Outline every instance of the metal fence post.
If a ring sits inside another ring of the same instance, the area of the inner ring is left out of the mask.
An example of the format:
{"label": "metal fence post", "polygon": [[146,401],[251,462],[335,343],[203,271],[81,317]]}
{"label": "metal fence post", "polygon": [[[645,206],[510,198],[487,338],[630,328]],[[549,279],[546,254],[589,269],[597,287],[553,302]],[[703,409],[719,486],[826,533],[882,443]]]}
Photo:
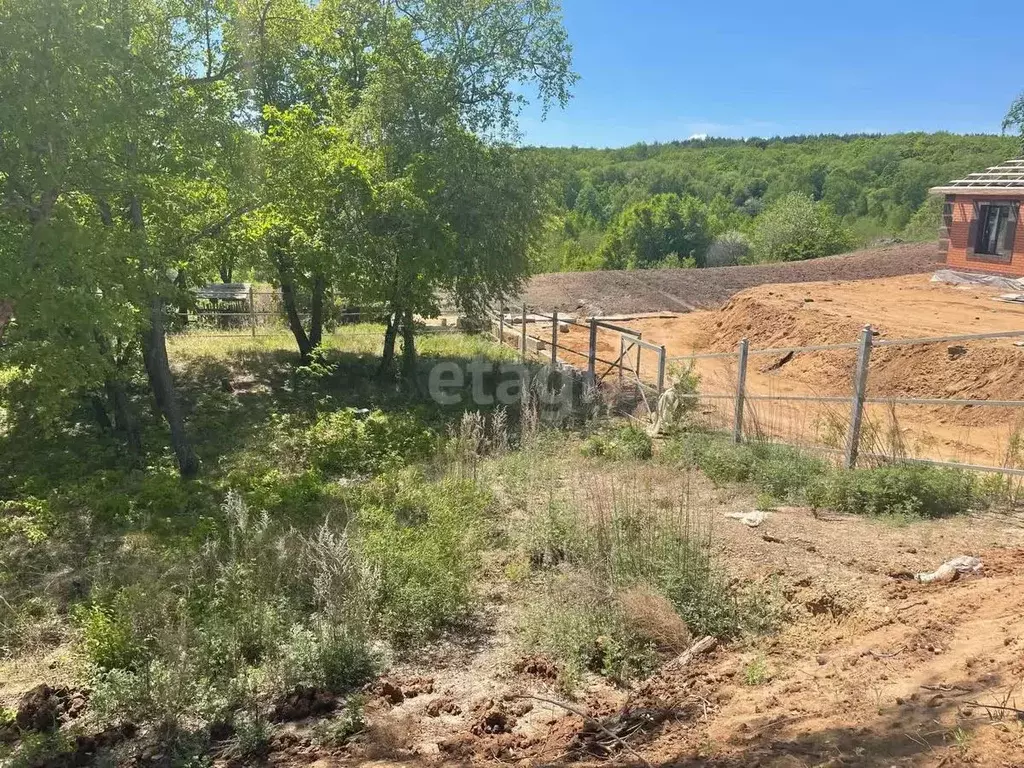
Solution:
{"label": "metal fence post", "polygon": [[522,362],[526,363],[527,347],[527,333],[526,329],[527,313],[527,308],[525,302],[522,306],[522,319],[520,344],[521,350],[521,358]]}
{"label": "metal fence post", "polygon": [[551,360],[551,365],[554,366],[557,364],[558,334],[558,314],[557,310],[553,310],[552,315],[552,337]]}
{"label": "metal fence post", "polygon": [[853,469],[856,465],[858,454],[869,365],[873,336],[870,324],[866,325],[862,331],[854,379],[854,390],[852,404],[851,420],[847,437],[844,464],[847,469]]}
{"label": "metal fence post", "polygon": [[500,302],[499,307],[500,314],[499,315],[499,345],[504,346],[504,331],[505,309],[503,302]]}
{"label": "metal fence post", "polygon": [[625,339],[624,335],[620,333],[619,337],[620,339],[620,347],[618,361],[618,380],[621,387],[623,380],[623,363],[626,352],[625,347]]}
{"label": "metal fence post", "polygon": [[745,404],[745,386],[748,362],[749,340],[745,338],[740,341],[738,352],[738,372],[734,419],[733,440],[736,444],[742,442],[743,436],[743,420]]}
{"label": "metal fence post", "polygon": [[667,354],[665,345],[661,345],[659,353],[657,383],[659,398],[664,391]]}
{"label": "metal fence post", "polygon": [[248,291],[248,300],[250,321],[252,330],[252,337],[256,338],[256,319],[253,289],[250,283]]}
{"label": "metal fence post", "polygon": [[594,318],[590,318],[590,329],[588,355],[588,377],[592,383],[596,377],[596,352],[597,330],[597,322]]}

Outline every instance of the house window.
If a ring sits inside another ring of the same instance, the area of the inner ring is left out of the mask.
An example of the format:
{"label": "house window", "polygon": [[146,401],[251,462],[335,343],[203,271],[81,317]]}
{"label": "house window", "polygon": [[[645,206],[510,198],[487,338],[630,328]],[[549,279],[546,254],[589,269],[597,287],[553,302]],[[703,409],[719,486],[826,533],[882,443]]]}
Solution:
{"label": "house window", "polygon": [[1000,257],[1006,259],[1011,258],[1014,244],[1014,238],[1016,230],[1019,204],[1003,202],[978,203],[974,252],[978,256]]}

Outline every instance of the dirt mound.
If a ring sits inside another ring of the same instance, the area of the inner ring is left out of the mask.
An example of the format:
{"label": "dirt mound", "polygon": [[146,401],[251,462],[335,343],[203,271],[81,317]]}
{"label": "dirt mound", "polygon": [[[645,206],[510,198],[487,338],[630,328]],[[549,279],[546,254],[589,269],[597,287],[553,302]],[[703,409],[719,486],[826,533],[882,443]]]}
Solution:
{"label": "dirt mound", "polygon": [[935,269],[939,257],[934,243],[900,245],[864,250],[832,257],[791,263],[700,269],[673,269],[542,274],[532,278],[521,300],[536,308],[593,314],[669,311],[684,312],[717,307],[739,292],[758,285],[835,280],[861,280],[929,272]]}
{"label": "dirt mound", "polygon": [[[1024,348],[1014,346],[1011,340],[1002,340],[874,347],[871,355],[868,384],[868,396],[961,399],[1024,400]],[[844,303],[828,299],[829,283],[807,285],[807,290],[765,285],[739,294],[717,311],[705,313],[696,321],[701,347],[713,351],[733,351],[744,337],[748,339],[752,349],[778,348],[852,343],[859,338],[865,317],[855,317]],[[797,382],[823,395],[844,395],[850,392],[856,353],[852,349],[751,357],[751,364],[758,372]],[[971,424],[1005,424],[1015,416],[1000,408],[985,408],[932,406],[936,419]],[[971,332],[971,328],[925,330],[915,333],[890,316],[869,317],[877,340],[905,338],[909,336]],[[934,312],[941,313],[945,307],[941,301],[934,301]],[[907,290],[905,301],[915,300]],[[948,312],[955,313],[951,303]]]}

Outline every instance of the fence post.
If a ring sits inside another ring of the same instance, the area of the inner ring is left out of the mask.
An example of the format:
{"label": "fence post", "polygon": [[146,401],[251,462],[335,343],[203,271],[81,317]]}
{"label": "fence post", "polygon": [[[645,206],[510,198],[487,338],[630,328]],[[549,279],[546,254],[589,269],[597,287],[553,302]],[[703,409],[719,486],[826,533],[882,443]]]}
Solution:
{"label": "fence post", "polygon": [[625,339],[624,335],[620,333],[619,337],[620,339],[620,347],[618,361],[618,378],[619,384],[621,387],[623,380],[623,367],[624,357],[626,353],[625,350]]}
{"label": "fence post", "polygon": [[554,366],[557,364],[558,332],[558,314],[557,310],[553,310],[552,315],[552,337],[551,360],[551,365]]}
{"label": "fence post", "polygon": [[520,342],[521,354],[521,360],[524,364],[526,361],[527,347],[527,333],[526,329],[527,313],[527,308],[525,302],[522,306],[522,313],[521,336]]}
{"label": "fence post", "polygon": [[500,302],[499,305],[499,337],[498,341],[500,346],[504,346],[504,330],[505,310],[503,302]]}
{"label": "fence post", "polygon": [[847,469],[855,468],[857,462],[867,381],[873,334],[870,325],[866,325],[862,331],[854,379],[854,390],[852,404],[851,420],[847,437],[844,464]]}
{"label": "fence post", "polygon": [[659,353],[657,383],[659,397],[663,394],[664,388],[666,369],[666,359],[667,355],[665,346],[661,344]]}
{"label": "fence post", "polygon": [[250,320],[252,331],[252,337],[256,338],[256,317],[254,301],[254,295],[252,286],[250,283],[248,290],[248,304]]}
{"label": "fence post", "polygon": [[597,322],[594,318],[590,318],[590,329],[588,355],[588,377],[592,383],[596,378],[596,352],[597,330]]}
{"label": "fence post", "polygon": [[742,442],[743,436],[743,420],[745,404],[745,385],[748,362],[749,340],[745,338],[740,341],[738,352],[738,372],[734,419],[733,440],[737,444]]}

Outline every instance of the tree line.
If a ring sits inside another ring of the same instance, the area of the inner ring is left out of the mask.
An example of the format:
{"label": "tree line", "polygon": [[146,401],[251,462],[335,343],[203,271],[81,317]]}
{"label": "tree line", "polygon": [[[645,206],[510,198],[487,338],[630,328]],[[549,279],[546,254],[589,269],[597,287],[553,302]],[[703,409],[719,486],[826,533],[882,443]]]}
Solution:
{"label": "tree line", "polygon": [[[1005,161],[1020,151],[1019,141],[1011,136],[908,133],[895,135],[799,136],[741,140],[701,139],[660,144],[640,144],[621,149],[530,148],[556,174],[558,215],[546,232],[539,268],[546,271],[675,266],[714,266],[815,257],[839,252],[883,238],[922,240],[936,237],[941,202],[928,196],[928,188]],[[1003,125],[1008,131],[1024,125],[1024,99],[1016,101]]]}
{"label": "tree line", "polygon": [[543,231],[548,204],[538,159],[515,149],[517,111],[533,91],[545,106],[564,104],[574,81],[569,43],[554,0],[35,0],[0,0],[0,330],[0,366],[19,373],[7,388],[11,417],[32,420],[41,429],[68,425],[72,412],[86,400],[99,426],[119,436],[131,456],[141,456],[140,404],[130,385],[140,379],[164,422],[182,476],[200,471],[168,358],[166,339],[174,311],[189,304],[195,285],[244,275],[277,285],[299,355],[307,363],[320,343],[331,305],[340,301],[382,306],[386,324],[381,375],[390,375],[401,338],[404,373],[415,366],[414,316],[435,314],[441,292],[467,313],[519,288]]}

